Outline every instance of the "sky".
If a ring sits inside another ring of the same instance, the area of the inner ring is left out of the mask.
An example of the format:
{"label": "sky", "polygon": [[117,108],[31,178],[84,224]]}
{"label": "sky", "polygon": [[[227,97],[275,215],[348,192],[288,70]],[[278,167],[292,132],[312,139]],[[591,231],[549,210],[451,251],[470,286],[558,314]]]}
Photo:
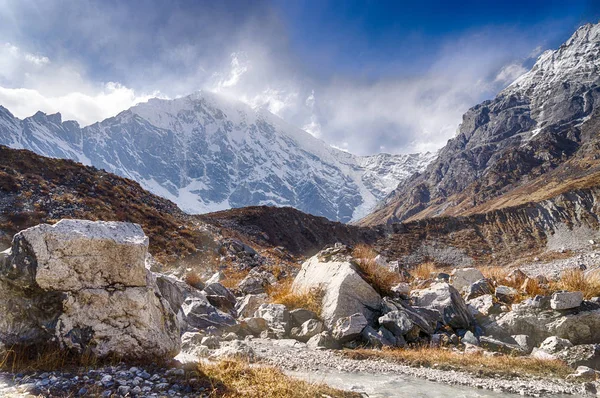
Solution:
{"label": "sky", "polygon": [[438,150],[454,135],[465,111],[483,100],[492,98],[521,74],[525,73],[544,50],[558,48],[581,24],[600,22],[600,2],[595,0],[416,1],[338,1],[264,0],[247,1],[89,0],[0,0],[0,103],[21,119],[41,110],[47,113],[61,112],[64,119],[74,119],[84,126],[104,119],[152,97],[175,98],[200,90],[214,91],[270,111],[337,148],[361,155],[379,153],[409,153]]}

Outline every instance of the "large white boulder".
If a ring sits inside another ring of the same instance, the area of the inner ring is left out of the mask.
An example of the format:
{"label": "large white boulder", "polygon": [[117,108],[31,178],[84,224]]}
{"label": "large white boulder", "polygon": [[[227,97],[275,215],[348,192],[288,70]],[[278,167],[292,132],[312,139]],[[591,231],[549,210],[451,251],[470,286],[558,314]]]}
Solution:
{"label": "large white boulder", "polygon": [[37,345],[56,341],[60,346],[81,352],[88,350],[100,357],[112,355],[139,359],[173,357],[179,350],[180,344],[178,324],[169,303],[162,296],[150,272],[145,268],[148,240],[139,225],[114,222],[95,222],[80,220],[64,220],[54,225],[42,224],[20,232],[14,237],[11,251],[0,263],[0,341],[9,345]]}
{"label": "large white boulder", "polygon": [[372,322],[378,314],[381,303],[381,297],[369,284],[362,279],[356,270],[354,265],[347,261],[320,261],[317,255],[306,261],[293,282],[292,289],[299,292],[306,292],[312,289],[322,289],[324,294],[322,304],[321,317],[329,328],[333,327],[337,320],[358,313],[363,314],[368,322]]}

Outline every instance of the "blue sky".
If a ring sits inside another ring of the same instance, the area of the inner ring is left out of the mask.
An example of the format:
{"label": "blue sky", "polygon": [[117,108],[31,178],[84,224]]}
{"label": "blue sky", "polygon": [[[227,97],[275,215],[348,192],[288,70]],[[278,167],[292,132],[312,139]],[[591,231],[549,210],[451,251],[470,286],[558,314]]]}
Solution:
{"label": "blue sky", "polygon": [[39,110],[60,113],[85,125],[112,115],[152,96],[175,97],[201,89],[214,90],[257,106],[263,106],[332,145],[360,154],[384,152],[401,153],[438,149],[454,134],[463,114],[470,106],[493,96],[531,66],[542,50],[558,48],[581,24],[600,21],[600,2],[596,1],[392,1],[294,1],[290,0],[226,1],[107,0],[101,1],[69,0],[0,0],[0,103],[22,118]]}

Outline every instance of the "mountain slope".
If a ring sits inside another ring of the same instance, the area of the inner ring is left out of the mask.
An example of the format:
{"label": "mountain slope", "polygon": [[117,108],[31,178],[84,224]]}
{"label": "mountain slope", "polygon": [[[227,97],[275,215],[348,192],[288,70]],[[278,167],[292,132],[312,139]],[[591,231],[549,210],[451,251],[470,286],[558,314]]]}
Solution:
{"label": "mountain slope", "polygon": [[287,124],[283,120],[264,110],[255,110],[244,104],[206,92],[198,92],[189,96],[172,100],[153,99],[133,107],[116,116],[82,129],[75,122],[62,122],[59,114],[47,115],[40,113],[20,121],[0,106],[0,143],[15,148],[29,149],[45,156],[73,159],[137,181],[145,188],[175,202],[188,213],[200,213],[253,205],[290,206],[311,214],[345,222],[364,216],[402,180],[424,168],[434,155],[378,155],[366,157],[355,156],[333,148],[303,131]]}
{"label": "mountain slope", "polygon": [[[570,180],[594,173],[599,165],[597,156],[591,148],[598,147],[597,121],[600,104],[600,25],[587,24],[578,29],[567,42],[555,51],[548,51],[541,55],[532,69],[500,93],[494,100],[486,101],[470,109],[463,117],[457,136],[450,140],[424,172],[401,183],[374,212],[361,221],[364,226],[445,215],[463,215],[486,211],[528,201],[533,197],[541,198],[548,197],[544,192],[550,186],[562,185],[567,188]],[[503,202],[503,198],[510,198],[514,200]]]}

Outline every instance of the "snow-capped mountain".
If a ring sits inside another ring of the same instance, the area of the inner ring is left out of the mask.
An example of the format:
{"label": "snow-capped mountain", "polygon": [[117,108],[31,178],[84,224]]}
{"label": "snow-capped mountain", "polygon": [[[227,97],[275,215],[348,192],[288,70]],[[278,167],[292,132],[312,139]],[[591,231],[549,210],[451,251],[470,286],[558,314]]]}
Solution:
{"label": "snow-capped mountain", "polygon": [[304,131],[294,127],[267,111],[254,109],[245,104],[208,92],[198,92],[188,96],[172,100],[154,99],[135,106],[111,118],[84,128],[71,121],[62,122],[60,114],[46,115],[40,112],[22,121],[0,106],[0,143],[15,148],[26,148],[45,156],[73,159],[137,181],[145,188],[176,203],[188,213],[202,213],[236,207],[255,205],[291,206],[306,212],[345,222],[364,216],[402,181],[415,172],[420,172],[434,158],[434,154],[356,156],[333,148]]}
{"label": "snow-capped mountain", "polygon": [[[600,117],[600,24],[587,24],[582,26],[558,49],[544,52],[531,69],[498,94],[495,99],[482,102],[465,112],[457,135],[438,152],[438,156],[421,174],[405,180],[361,223],[370,225],[445,215],[462,215],[489,210],[542,197],[566,185],[569,180],[583,177],[597,167],[597,121]],[[554,170],[561,172],[560,177],[549,175]]]}

